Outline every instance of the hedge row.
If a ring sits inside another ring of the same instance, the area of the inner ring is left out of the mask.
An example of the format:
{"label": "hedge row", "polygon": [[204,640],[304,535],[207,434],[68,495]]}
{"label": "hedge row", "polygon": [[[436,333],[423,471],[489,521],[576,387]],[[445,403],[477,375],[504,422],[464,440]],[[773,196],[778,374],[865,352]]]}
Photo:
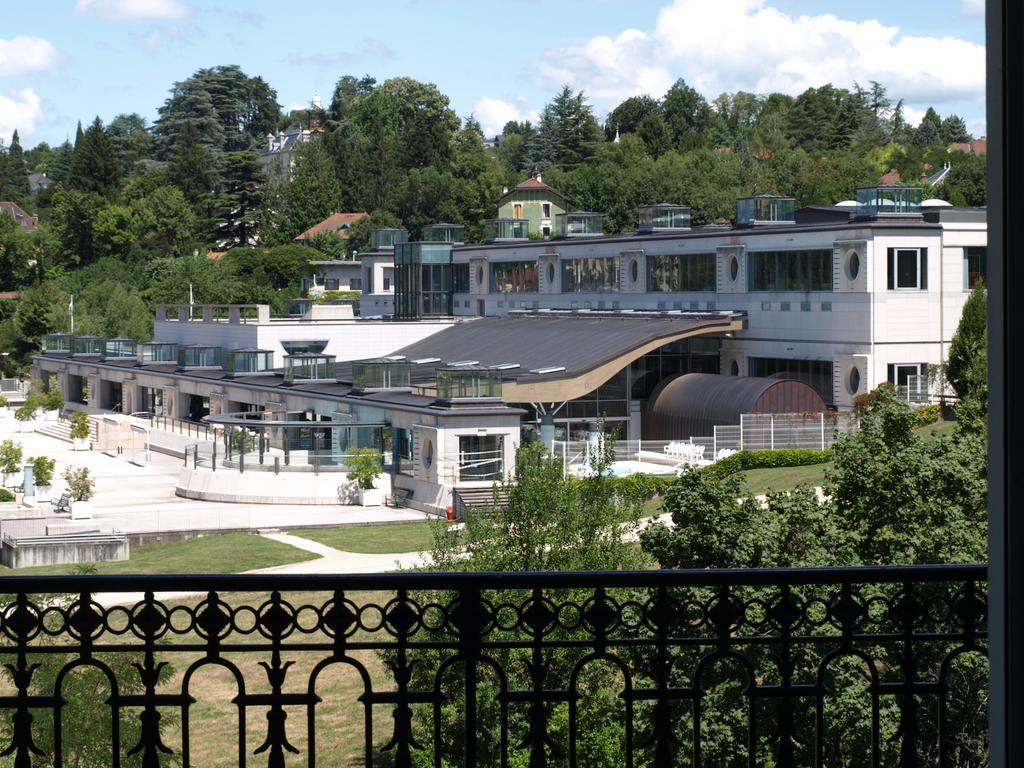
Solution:
{"label": "hedge row", "polygon": [[[831,460],[831,449],[822,450],[788,449],[780,450],[740,451],[724,459],[704,467],[700,471],[707,473],[716,478],[723,478],[737,472],[755,469],[789,467],[819,464]],[[615,479],[615,489],[629,498],[649,499],[659,495],[663,495],[675,480],[674,476],[639,474],[635,474]]]}

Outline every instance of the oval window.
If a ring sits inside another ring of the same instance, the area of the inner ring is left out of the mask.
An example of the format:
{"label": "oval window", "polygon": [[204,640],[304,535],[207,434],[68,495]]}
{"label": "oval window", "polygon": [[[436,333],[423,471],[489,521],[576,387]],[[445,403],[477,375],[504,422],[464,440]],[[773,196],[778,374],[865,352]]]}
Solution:
{"label": "oval window", "polygon": [[732,360],[731,365],[731,376],[739,376],[739,366],[737,360]]}
{"label": "oval window", "polygon": [[422,458],[422,463],[424,468],[428,469],[432,466],[434,459],[434,450],[432,441],[428,438],[425,438],[423,443]]}
{"label": "oval window", "polygon": [[848,261],[848,274],[850,280],[855,280],[859,274],[860,264],[859,254],[855,251],[851,251]]}
{"label": "oval window", "polygon": [[547,269],[547,280],[549,285],[553,285],[555,280],[555,267],[553,263],[549,263]]}
{"label": "oval window", "polygon": [[737,280],[739,267],[738,259],[734,256],[733,256],[730,263],[730,272],[731,280],[733,281]]}
{"label": "oval window", "polygon": [[638,281],[638,277],[639,269],[637,259],[633,259],[631,263],[631,279],[634,284]]}
{"label": "oval window", "polygon": [[484,272],[482,266],[478,266],[476,274],[476,281],[478,285],[483,285],[484,279]]}
{"label": "oval window", "polygon": [[849,384],[850,393],[855,394],[859,391],[861,380],[861,375],[858,368],[855,367],[850,370],[848,385]]}

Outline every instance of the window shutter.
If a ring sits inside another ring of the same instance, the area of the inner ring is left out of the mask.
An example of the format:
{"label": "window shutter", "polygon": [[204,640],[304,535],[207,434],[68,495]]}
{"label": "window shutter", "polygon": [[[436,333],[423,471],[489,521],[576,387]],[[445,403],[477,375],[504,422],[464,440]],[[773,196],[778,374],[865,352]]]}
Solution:
{"label": "window shutter", "polygon": [[894,290],[895,286],[895,248],[887,248],[887,286],[888,290]]}
{"label": "window shutter", "polygon": [[928,248],[920,248],[920,268],[921,272],[920,277],[920,286],[921,290],[928,290],[928,284],[927,278],[928,274]]}

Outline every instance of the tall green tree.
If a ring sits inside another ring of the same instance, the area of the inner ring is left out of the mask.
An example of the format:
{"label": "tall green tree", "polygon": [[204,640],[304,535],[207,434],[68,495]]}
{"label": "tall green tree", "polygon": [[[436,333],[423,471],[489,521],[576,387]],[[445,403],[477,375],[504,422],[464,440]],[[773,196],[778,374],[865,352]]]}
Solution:
{"label": "tall green tree", "polygon": [[69,186],[72,190],[97,194],[105,197],[111,195],[116,189],[121,176],[121,168],[112,143],[99,117],[96,117],[77,143],[72,162]]}
{"label": "tall green tree", "polygon": [[333,163],[322,141],[312,140],[302,144],[293,152],[294,166],[290,181],[279,181],[263,187],[261,225],[261,236],[268,245],[287,244],[300,233],[340,209],[342,194]]}
{"label": "tall green tree", "polygon": [[153,138],[143,117],[136,113],[117,115],[106,128],[121,165],[122,174],[126,176],[131,175],[140,161],[154,158],[155,148]]}
{"label": "tall green tree", "polygon": [[19,200],[25,200],[29,197],[30,191],[28,177],[28,170],[25,160],[17,129],[12,134],[11,142],[7,152],[8,178],[9,188],[12,196]]}
{"label": "tall green tree", "polygon": [[603,137],[593,112],[583,92],[574,93],[566,84],[543,110],[538,129],[538,159],[546,167],[574,168],[594,156]]}
{"label": "tall green tree", "polygon": [[263,181],[258,152],[252,151],[236,151],[225,154],[219,187],[214,204],[215,221],[213,234],[218,248],[222,250],[240,246],[245,247],[254,246],[258,239],[259,208],[260,202],[259,186]]}
{"label": "tall green tree", "polygon": [[946,367],[946,379],[961,400],[987,388],[987,366],[985,362],[987,354],[987,291],[983,285],[978,285],[970,293],[964,305],[959,323],[950,345]]}
{"label": "tall green tree", "polygon": [[675,146],[679,148],[693,148],[706,141],[706,134],[712,122],[712,111],[704,97],[681,78],[675,82],[662,99],[662,110],[671,131]]}

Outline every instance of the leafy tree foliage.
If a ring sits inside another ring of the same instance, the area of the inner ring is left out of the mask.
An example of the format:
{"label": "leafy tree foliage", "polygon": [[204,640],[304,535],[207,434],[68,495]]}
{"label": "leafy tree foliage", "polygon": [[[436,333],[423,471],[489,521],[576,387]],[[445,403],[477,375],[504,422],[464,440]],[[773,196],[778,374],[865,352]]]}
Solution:
{"label": "leafy tree foliage", "polygon": [[106,196],[115,191],[121,176],[121,169],[115,153],[113,144],[98,116],[97,116],[76,144],[70,172],[69,187],[74,190]]}
{"label": "leafy tree foliage", "polygon": [[946,379],[960,399],[964,399],[973,394],[982,393],[987,389],[987,294],[984,285],[978,285],[973,289],[964,305],[959,323],[950,345],[945,373]]}

